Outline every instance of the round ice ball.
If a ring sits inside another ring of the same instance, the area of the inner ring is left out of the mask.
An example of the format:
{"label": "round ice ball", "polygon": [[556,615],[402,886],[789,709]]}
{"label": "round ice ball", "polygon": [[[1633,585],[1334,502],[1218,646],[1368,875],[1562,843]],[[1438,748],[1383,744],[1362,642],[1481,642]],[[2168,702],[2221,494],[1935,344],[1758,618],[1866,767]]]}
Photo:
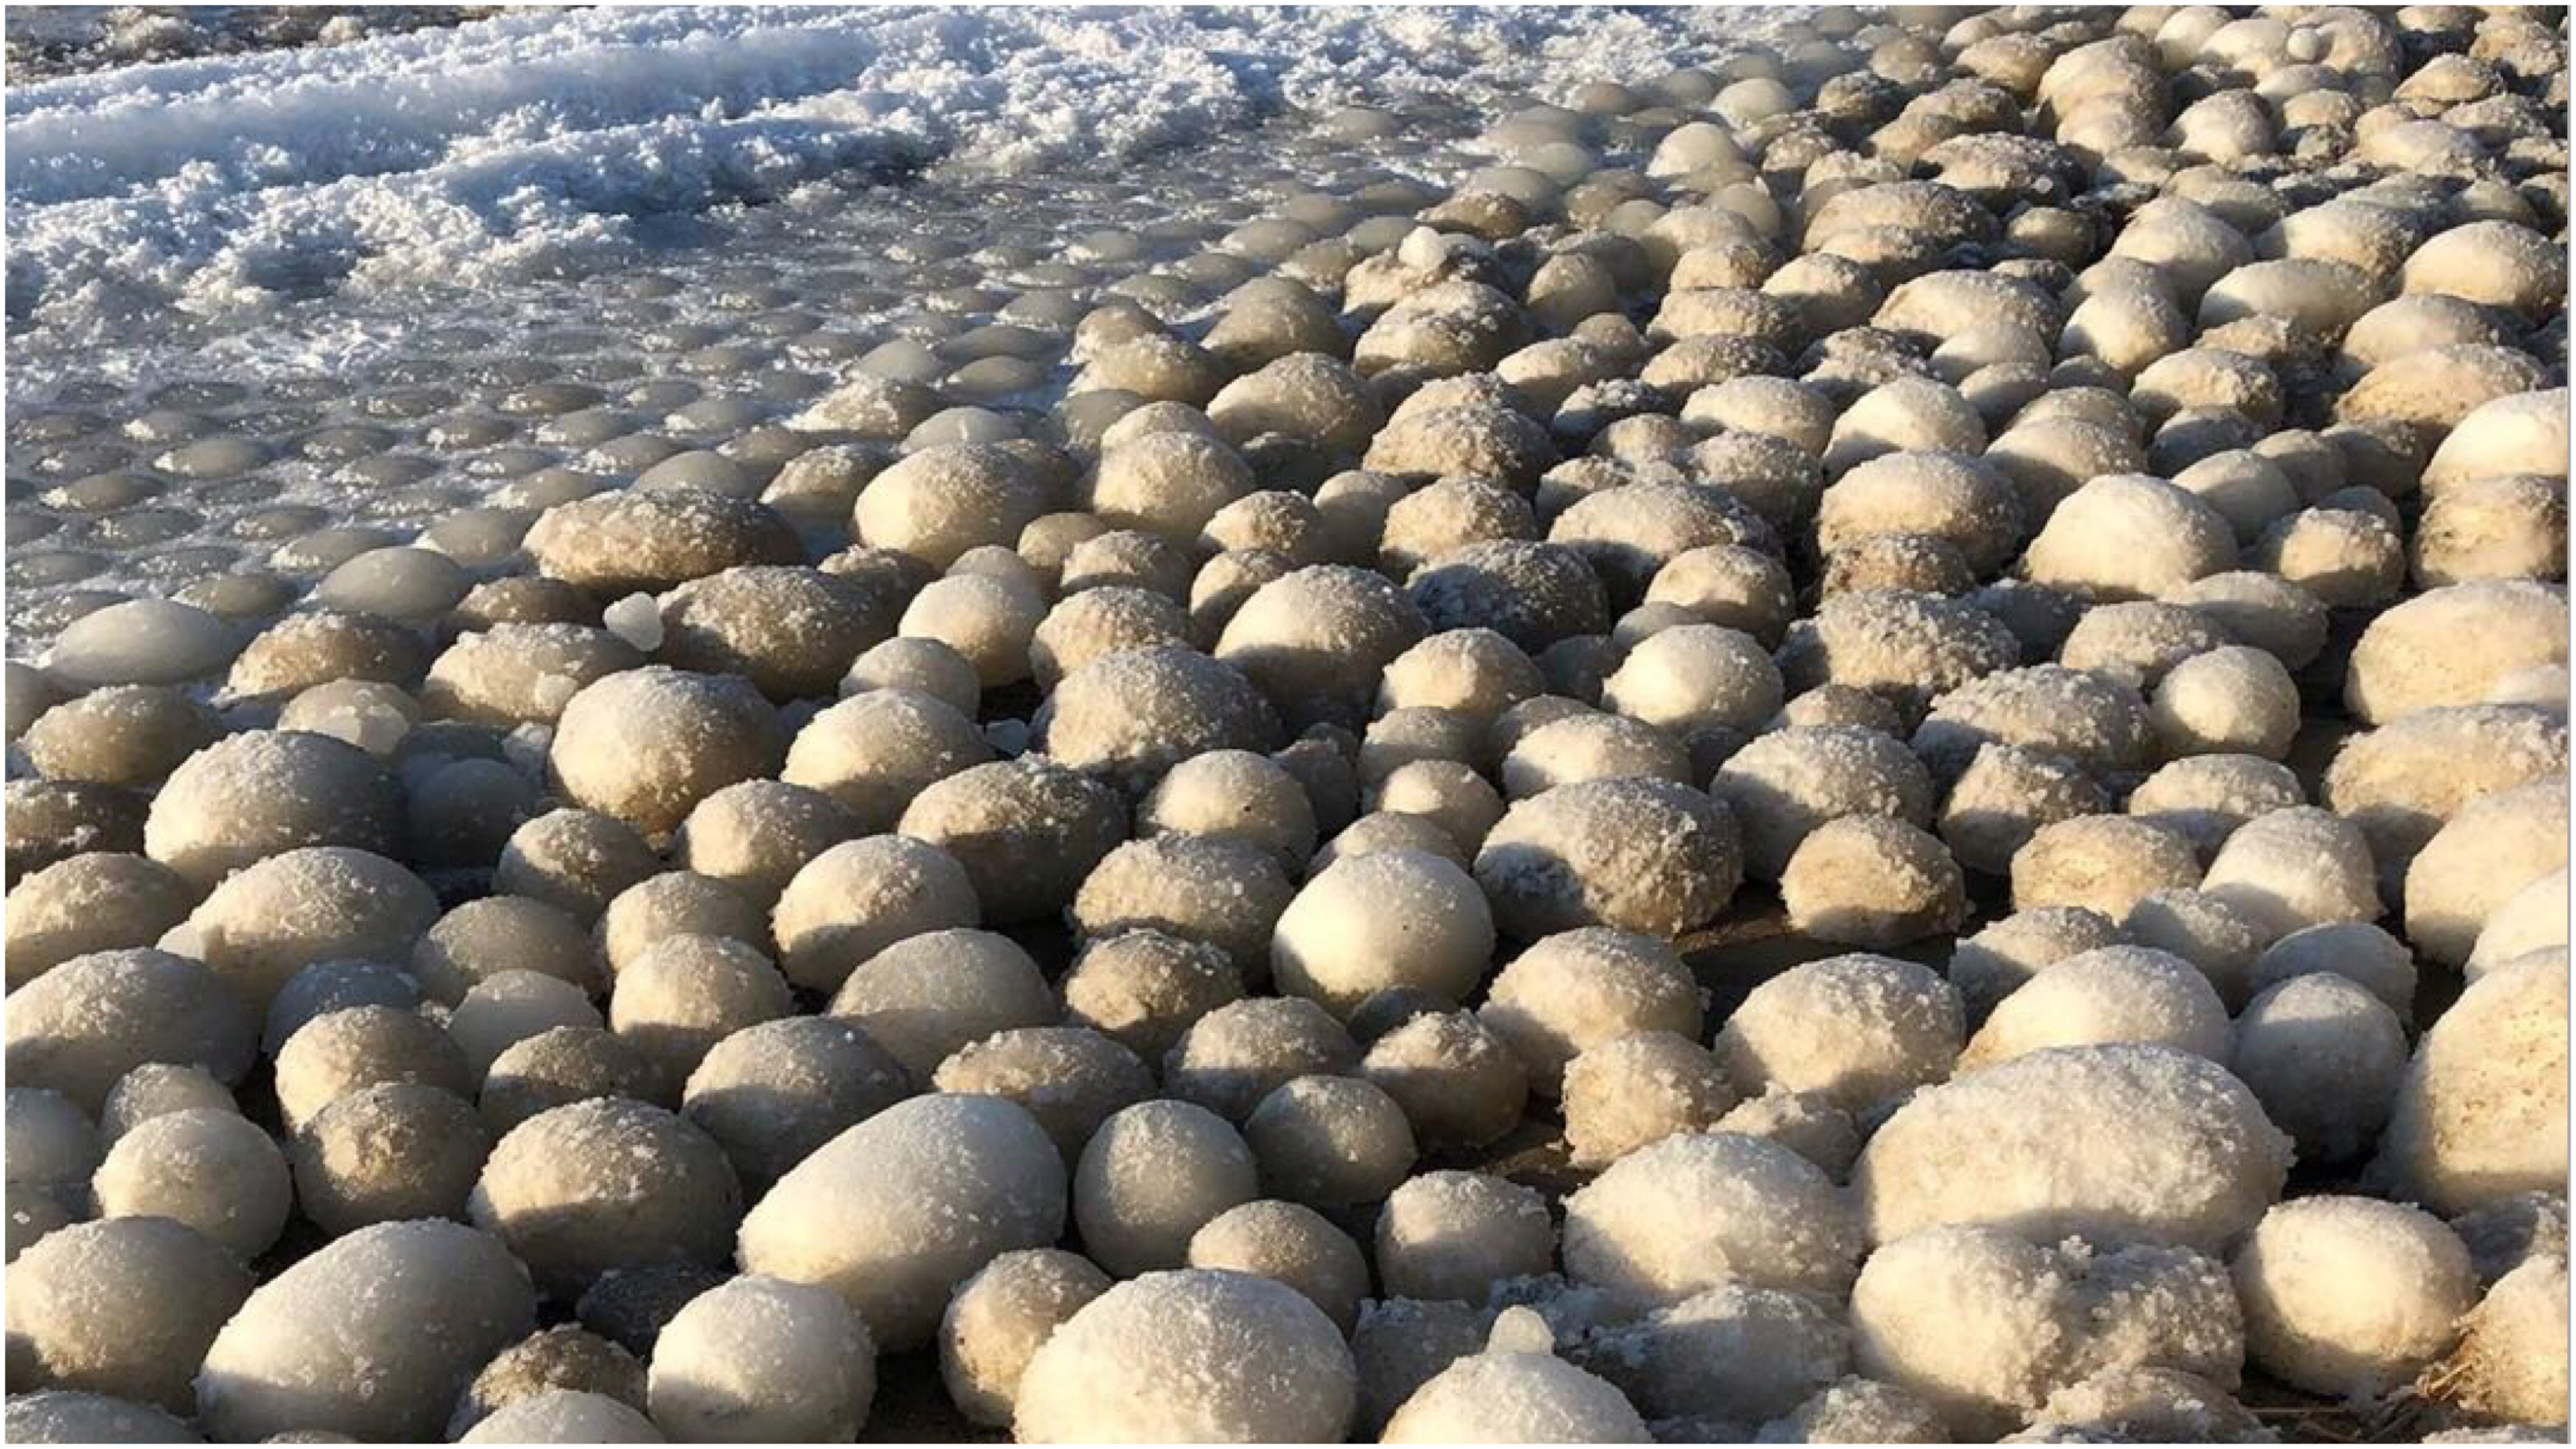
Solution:
{"label": "round ice ball", "polygon": [[[1882,1243],[1940,1223],[2003,1224],[2035,1234],[2216,1248],[2251,1226],[2281,1193],[2292,1145],[2265,1117],[2252,1093],[2215,1062],[2166,1047],[2123,1044],[2054,1049],[2033,1053],[1918,1094],[1896,1112],[1869,1142],[1853,1172],[1852,1191],[1871,1239]],[[1983,1165],[1973,1176],[1956,1173],[1954,1164],[1971,1156]]]}
{"label": "round ice ball", "polygon": [[1735,1082],[1747,1092],[1818,1091],[1857,1111],[1947,1078],[1965,1035],[1957,991],[1929,969],[1907,961],[1855,953],[1795,967],[1755,987],[1716,1035],[1715,1051]]}
{"label": "round ice ball", "polygon": [[2407,1035],[2399,1018],[2363,984],[2328,972],[2292,976],[2258,993],[2238,1017],[2231,1067],[2254,1093],[2273,1122],[2294,1139],[2302,1162],[2340,1162],[2358,1157],[2376,1141],[2387,1120],[2408,1061]]}
{"label": "round ice ball", "polygon": [[2253,1363],[2298,1388],[2339,1398],[2371,1399],[2405,1383],[2452,1345],[2460,1318],[2475,1304],[2478,1287],[2465,1246],[2443,1222],[2415,1207],[2360,1197],[2316,1196],[2280,1205],[2267,1213],[2231,1261],[2245,1315],[2248,1353]]}
{"label": "round ice ball", "polygon": [[1743,874],[1735,820],[1725,806],[1697,790],[1663,780],[1617,779],[1562,785],[1515,803],[1487,836],[1476,858],[1475,876],[1493,902],[1497,926],[1522,940],[1596,924],[1664,936],[1678,935],[1710,920],[1728,904]]}
{"label": "round ice ball", "polygon": [[1640,1442],[1650,1437],[1644,1420],[1614,1385],[1554,1356],[1549,1329],[1526,1307],[1506,1310],[1486,1351],[1460,1359],[1424,1383],[1392,1416],[1380,1441],[1413,1444],[1535,1442]]}
{"label": "round ice ball", "polygon": [[375,1085],[335,1099],[312,1117],[289,1143],[297,1200],[305,1217],[337,1237],[375,1223],[438,1217],[461,1219],[492,1146],[492,1137],[474,1107],[455,1093],[427,1084],[398,1082]]}
{"label": "round ice ball", "polygon": [[426,1440],[440,1437],[450,1408],[483,1364],[534,1328],[535,1300],[523,1270],[497,1238],[458,1224],[435,1220],[382,1224],[340,1238],[262,1283],[216,1337],[197,1382],[198,1422],[216,1438],[248,1442],[291,1431],[335,1431],[363,1439]]}
{"label": "round ice ball", "polygon": [[548,757],[551,776],[574,802],[623,820],[651,836],[675,830],[701,800],[736,782],[777,774],[786,759],[786,740],[773,707],[746,682],[734,676],[696,674],[656,666],[609,675],[585,687],[566,704],[552,738]]}
{"label": "round ice ball", "polygon": [[1040,1347],[1020,1380],[1013,1434],[1022,1443],[1197,1441],[1338,1441],[1347,1430],[1356,1401],[1356,1367],[1331,1320],[1297,1291],[1267,1279],[1221,1270],[1156,1272],[1112,1288],[1075,1314]]}
{"label": "round ice ball", "polygon": [[196,961],[150,948],[102,952],[65,962],[12,994],[6,1016],[6,1066],[13,1084],[56,1089],[95,1112],[116,1083],[137,1065],[157,1061],[197,1065],[226,1083],[239,1082],[256,1056],[257,1026],[250,1007],[231,986]]}
{"label": "round ice ball", "polygon": [[1811,1163],[1774,1143],[1722,1131],[1672,1136],[1628,1155],[1566,1201],[1564,1265],[1574,1280],[1600,1289],[1613,1304],[1636,1313],[1669,1305],[1726,1280],[1839,1295],[1848,1288],[1864,1246],[1863,1225],[1836,1185]]}
{"label": "round ice ball", "polygon": [[473,1221],[505,1241],[547,1294],[569,1299],[612,1270],[667,1262],[720,1263],[742,1212],[738,1185],[722,1148],[700,1128],[656,1106],[623,1098],[593,1098],[539,1113],[511,1129],[495,1146],[468,1201]]}
{"label": "round ice ball", "polygon": [[708,1050],[685,1082],[681,1112],[723,1145],[748,1193],[756,1196],[841,1132],[912,1094],[914,1087],[902,1064],[852,1022],[828,1017],[792,1016],[747,1026],[726,1036]]}
{"label": "round ice ball", "polygon": [[399,859],[403,854],[403,789],[370,754],[338,739],[295,731],[249,731],[228,737],[192,755],[172,773],[153,800],[144,827],[144,852],[201,887],[210,887],[236,871],[300,847],[349,847]]}
{"label": "round ice ball", "polygon": [[942,1317],[939,1339],[940,1370],[952,1403],[975,1424],[1004,1428],[1011,1423],[1022,1378],[1030,1361],[1047,1339],[1077,1312],[1110,1289],[1113,1280],[1083,1256],[1049,1247],[1004,1252],[959,1286]]}
{"label": "round ice ball", "polygon": [[1478,1016],[1520,1057],[1528,1071],[1531,1089],[1543,1097],[1555,1097],[1564,1067],[1583,1049],[1636,1031],[1663,1030],[1694,1039],[1701,1033],[1702,1011],[1698,985],[1678,955],[1662,940],[1591,926],[1550,936],[1533,944],[1496,976]]}
{"label": "round ice ball", "polygon": [[101,1217],[162,1217],[191,1227],[246,1262],[266,1251],[285,1229],[294,1196],[286,1158],[266,1132],[236,1112],[194,1109],[148,1119],[121,1137],[100,1164],[91,1186]]}
{"label": "round ice ball", "polygon": [[2567,1172],[2567,1096],[2559,1087],[2566,1073],[2568,974],[2563,962],[2533,958],[2484,973],[2424,1034],[2398,1091],[2393,1113],[2381,1140],[2378,1170],[2408,1196],[2440,1212],[2460,1212],[2506,1195],[2556,1184]]}
{"label": "round ice ball", "polygon": [[63,1227],[27,1249],[8,1268],[7,1315],[13,1370],[24,1354],[28,1376],[21,1388],[56,1386],[109,1394],[186,1414],[193,1410],[195,1373],[222,1326],[250,1295],[254,1279],[230,1252],[190,1227],[160,1217],[118,1217]]}
{"label": "round ice ball", "polygon": [[1283,990],[1314,998],[1344,1017],[1374,991],[1397,986],[1413,986],[1452,1001],[1464,1000],[1481,982],[1493,951],[1492,917],[1482,892],[1464,870],[1437,855],[1401,851],[1370,854],[1338,863],[1308,883],[1280,918],[1272,948],[1274,976]]}
{"label": "round ice ball", "polygon": [[1181,1101],[1153,1100],[1123,1109],[1104,1122],[1084,1149],[1073,1176],[1073,1214],[1085,1248],[1103,1267],[1124,1277],[1186,1263],[1188,1241],[1205,1224],[1227,1210],[1260,1197],[1260,1174],[1252,1149],[1227,1121],[1206,1109]]}
{"label": "round ice ball", "polygon": [[1290,1202],[1262,1200],[1231,1208],[1200,1228],[1188,1245],[1188,1266],[1197,1269],[1223,1269],[1279,1281],[1309,1299],[1347,1336],[1371,1287],[1367,1262],[1350,1236],[1313,1208]]}
{"label": "round ice ball", "polygon": [[647,1398],[654,1423],[685,1441],[837,1442],[853,1439],[865,1422],[875,1389],[875,1352],[866,1327],[845,1301],[826,1288],[756,1275],[738,1276],[690,1301],[665,1325],[653,1348]]}
{"label": "round ice ball", "polygon": [[1050,1245],[1063,1231],[1066,1211],[1065,1173],[1055,1146],[1032,1116],[1016,1104],[995,1098],[933,1095],[903,1101],[841,1133],[787,1173],[742,1221],[737,1257],[745,1271],[831,1287],[858,1312],[881,1351],[899,1351],[930,1342],[953,1288],[1004,1251]]}

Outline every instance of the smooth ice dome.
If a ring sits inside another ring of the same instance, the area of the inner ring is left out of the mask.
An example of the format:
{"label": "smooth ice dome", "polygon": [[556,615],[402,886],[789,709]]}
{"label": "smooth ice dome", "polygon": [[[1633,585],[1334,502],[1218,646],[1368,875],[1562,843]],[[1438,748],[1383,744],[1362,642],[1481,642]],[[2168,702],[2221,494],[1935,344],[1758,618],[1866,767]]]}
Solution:
{"label": "smooth ice dome", "polygon": [[953,1288],[1004,1251],[1047,1246],[1063,1231],[1066,1209],[1065,1173],[1056,1149],[1034,1118],[1018,1105],[995,1098],[931,1095],[896,1104],[834,1138],[785,1175],[742,1219],[736,1257],[745,1271],[833,1288],[862,1317],[870,1339],[887,1352],[928,1343]]}
{"label": "smooth ice dome", "polygon": [[1484,895],[1466,872],[1446,859],[1416,851],[1377,852],[1335,863],[1306,884],[1279,919],[1272,946],[1273,975],[1281,990],[1309,996],[1345,1017],[1375,990],[1410,986],[1451,1002],[1464,1001],[1482,981],[1494,950],[1492,917]]}
{"label": "smooth ice dome", "polygon": [[1044,1342],[1021,1377],[1013,1423],[1014,1437],[1025,1443],[1200,1441],[1337,1441],[1344,1436],[1356,1404],[1357,1378],[1351,1354],[1329,1318],[1295,1290],[1266,1279],[1229,1271],[1189,1269],[1151,1273],[1116,1286],[1077,1312]]}
{"label": "smooth ice dome", "polygon": [[875,1354],[866,1327],[848,1305],[830,1289],[754,1275],[736,1277],[688,1302],[662,1329],[651,1356],[647,1406],[655,1424],[686,1441],[847,1442],[864,1425],[875,1388]]}

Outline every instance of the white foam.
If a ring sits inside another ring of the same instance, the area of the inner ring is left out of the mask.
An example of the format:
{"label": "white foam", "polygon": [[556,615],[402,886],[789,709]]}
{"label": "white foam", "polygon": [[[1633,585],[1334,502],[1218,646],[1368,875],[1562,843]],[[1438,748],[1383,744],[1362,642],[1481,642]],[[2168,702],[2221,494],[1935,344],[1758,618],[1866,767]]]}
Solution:
{"label": "white foam", "polygon": [[1008,173],[1113,162],[1250,124],[1287,106],[1319,106],[1417,92],[1553,91],[1570,75],[1642,78],[1742,43],[1748,21],[1703,11],[1447,10],[647,9],[521,11],[466,25],[319,47],[126,67],[12,89],[6,118],[10,307],[65,326],[170,305],[205,314],[334,286],[375,287],[428,278],[470,285],[634,246],[639,218],[769,198],[846,168],[941,166]]}

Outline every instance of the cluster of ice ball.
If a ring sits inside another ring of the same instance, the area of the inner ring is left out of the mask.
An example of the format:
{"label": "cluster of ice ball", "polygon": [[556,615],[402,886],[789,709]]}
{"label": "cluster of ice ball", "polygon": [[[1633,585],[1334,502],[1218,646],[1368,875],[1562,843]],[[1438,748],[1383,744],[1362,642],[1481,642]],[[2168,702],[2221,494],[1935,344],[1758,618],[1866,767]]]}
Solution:
{"label": "cluster of ice ball", "polygon": [[[1312,201],[1212,256],[1273,266],[1202,318],[1115,299],[1066,324],[1083,371],[1052,414],[956,409],[890,353],[804,416],[772,483],[712,452],[553,505],[486,551],[458,531],[349,557],[282,620],[155,600],[99,608],[9,675],[11,1435],[848,1439],[867,1423],[884,1354],[932,1350],[955,1409],[1027,1440],[2195,1437],[2262,1431],[2234,1398],[2249,1374],[2326,1398],[2423,1391],[2468,1422],[2539,1423],[2564,1410],[2566,987],[2565,498],[2564,31],[2525,14],[2135,11],[1810,17],[1776,50],[1507,116],[1484,139],[1504,161],[1457,187]],[[1775,886],[1790,930],[1831,950],[1719,1005],[1679,947]],[[1498,1171],[1515,1142],[1559,1136],[1583,1183],[1561,1202]],[[2357,728],[2321,775],[2299,745],[2338,711]]]}

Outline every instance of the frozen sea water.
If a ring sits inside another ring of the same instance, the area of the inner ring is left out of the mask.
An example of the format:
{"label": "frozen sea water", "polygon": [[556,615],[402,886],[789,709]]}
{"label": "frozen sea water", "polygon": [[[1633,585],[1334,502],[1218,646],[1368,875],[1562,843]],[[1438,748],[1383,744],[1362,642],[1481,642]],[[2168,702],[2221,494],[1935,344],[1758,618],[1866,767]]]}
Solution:
{"label": "frozen sea water", "polygon": [[[1643,80],[1738,49],[1778,15],[1678,10],[539,10],[336,45],[128,66],[13,88],[8,98],[9,652],[24,656],[88,607],[249,568],[309,579],[359,543],[394,541],[547,467],[628,478],[658,456],[791,415],[872,346],[909,337],[963,368],[1000,322],[1030,325],[1022,389],[959,396],[989,406],[1045,406],[1070,376],[1059,320],[1146,274],[1184,317],[1266,267],[1224,251],[1227,232],[1306,192],[1343,196],[1398,176],[1444,181],[1502,158],[1478,138],[1494,116],[1594,79]],[[1394,112],[1380,134],[1331,121],[1353,103]]]}

